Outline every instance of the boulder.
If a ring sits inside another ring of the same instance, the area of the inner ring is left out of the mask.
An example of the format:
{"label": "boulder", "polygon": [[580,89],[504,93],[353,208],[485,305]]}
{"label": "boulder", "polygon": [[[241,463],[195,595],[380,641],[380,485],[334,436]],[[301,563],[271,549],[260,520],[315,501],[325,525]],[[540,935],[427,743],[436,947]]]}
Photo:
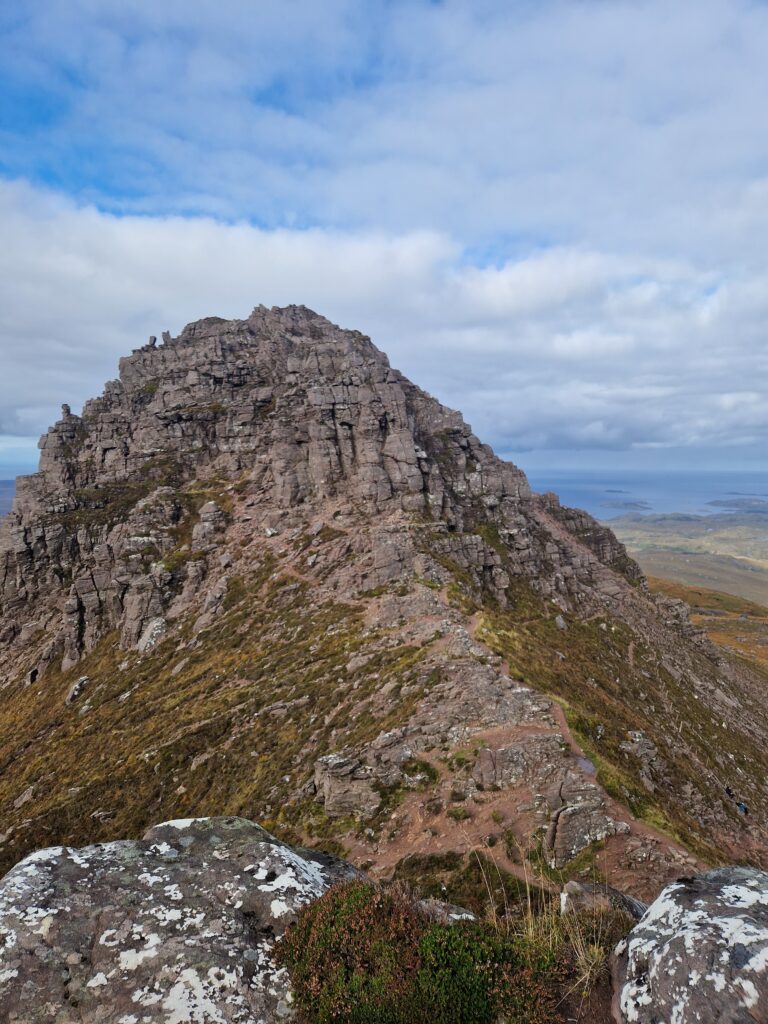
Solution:
{"label": "boulder", "polygon": [[768,874],[753,869],[729,867],[682,879],[667,887],[616,951],[614,964],[617,999],[616,1017],[623,1024],[658,1024],[663,1021],[678,1024],[751,1024],[768,1022]]}
{"label": "boulder", "polygon": [[627,823],[609,815],[604,793],[600,787],[576,773],[568,771],[563,779],[551,788],[547,798],[551,812],[544,844],[545,852],[551,867],[556,868],[562,867],[592,844],[616,835],[627,835],[631,829]]}
{"label": "boulder", "polygon": [[375,787],[374,769],[349,752],[325,755],[316,762],[314,782],[318,800],[323,803],[326,813],[330,816],[353,815],[364,818],[373,816],[381,804],[381,797]]}
{"label": "boulder", "polygon": [[21,862],[0,881],[0,1021],[19,1024],[132,1024],[203,1022],[214,1024],[253,1024],[277,1021],[292,1015],[287,975],[270,957],[274,944],[303,907],[337,881],[355,876],[355,870],[338,859],[285,845],[254,823],[238,818],[206,818],[169,822],[152,828],[142,840],[99,844],[78,850],[62,847],[39,851]]}

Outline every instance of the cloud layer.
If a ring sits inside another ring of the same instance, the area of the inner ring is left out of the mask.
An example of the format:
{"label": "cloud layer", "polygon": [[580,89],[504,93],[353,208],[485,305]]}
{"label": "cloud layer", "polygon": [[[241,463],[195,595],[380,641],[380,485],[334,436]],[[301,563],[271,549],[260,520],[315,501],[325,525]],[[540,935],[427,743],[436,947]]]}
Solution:
{"label": "cloud layer", "polygon": [[207,315],[245,316],[256,303],[279,304],[301,301],[338,322],[368,332],[398,367],[449,404],[462,408],[476,430],[502,450],[703,447],[720,450],[720,462],[729,462],[728,448],[759,450],[768,440],[768,358],[761,336],[768,309],[768,275],[753,274],[727,282],[689,265],[573,247],[556,248],[486,269],[467,264],[465,251],[449,236],[427,232],[391,235],[310,230],[267,230],[205,218],[114,216],[19,185],[0,185],[0,212],[6,243],[0,253],[0,345],[4,355],[0,391],[0,434],[30,434],[54,419],[62,400],[78,406],[116,372],[117,359],[167,327],[176,333],[187,321]]}
{"label": "cloud layer", "polygon": [[5,172],[77,192],[103,205],[154,212],[202,212],[275,226],[308,225],[446,231],[478,245],[497,238],[597,245],[695,251],[748,259],[760,255],[766,222],[765,96],[768,91],[768,5],[754,0],[511,0],[444,0],[325,0],[201,0],[197,3],[145,0],[20,0],[0,14],[4,41],[5,129],[0,136]]}
{"label": "cloud layer", "polygon": [[255,303],[305,302],[339,322],[368,332],[405,372],[466,414],[479,433],[512,454],[570,449],[696,454],[719,465],[759,458],[768,440],[765,326],[768,301],[768,148],[764,97],[768,94],[768,4],[754,0],[476,0],[324,0],[202,0],[194,4],[177,0],[21,0],[0,10],[4,59],[0,77],[0,214],[4,240],[0,286],[0,450],[44,429],[63,399],[77,405],[115,373],[116,359],[150,334],[204,315],[244,316]]}

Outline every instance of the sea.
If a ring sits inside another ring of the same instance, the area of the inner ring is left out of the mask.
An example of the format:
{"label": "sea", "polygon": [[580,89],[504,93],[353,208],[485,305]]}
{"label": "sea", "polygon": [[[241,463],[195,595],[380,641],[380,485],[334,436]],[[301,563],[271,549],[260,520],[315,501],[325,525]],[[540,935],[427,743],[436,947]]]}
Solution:
{"label": "sea", "polygon": [[768,470],[671,471],[649,470],[640,471],[602,470],[538,470],[527,474],[532,487],[536,492],[555,491],[564,505],[584,509],[598,519],[605,521],[627,514],[685,514],[704,515],[728,512],[752,512],[768,514],[768,474]]}

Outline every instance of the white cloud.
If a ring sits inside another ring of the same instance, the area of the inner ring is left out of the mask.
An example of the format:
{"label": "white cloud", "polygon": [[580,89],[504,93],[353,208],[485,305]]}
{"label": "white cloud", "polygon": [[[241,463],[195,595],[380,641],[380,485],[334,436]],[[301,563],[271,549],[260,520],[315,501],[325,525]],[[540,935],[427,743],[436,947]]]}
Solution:
{"label": "white cloud", "polygon": [[768,91],[768,4],[751,0],[477,0],[370,0],[198,0],[19,0],[0,9],[5,120],[0,130],[0,169],[7,179],[0,192],[4,244],[0,257],[0,429],[26,434],[43,430],[63,399],[77,405],[114,374],[118,357],[149,335],[204,315],[244,316],[255,303],[305,302],[337,321],[367,331],[411,377],[466,413],[478,432],[507,449],[549,448],[760,447],[766,443],[768,159],[764,98]]}
{"label": "white cloud", "polygon": [[768,5],[750,0],[559,0],[432,3],[427,0],[258,0],[200,0],[195,4],[149,0],[20,0],[0,16],[6,78],[19,89],[53,95],[53,110],[0,136],[11,170],[23,175],[33,165],[43,178],[114,208],[160,212],[194,210],[273,225],[310,224],[394,231],[437,230],[479,246],[498,236],[620,253],[627,244],[655,258],[697,255],[710,265],[723,258],[762,262],[768,211],[763,98],[768,90]]}
{"label": "white cloud", "polygon": [[598,329],[582,328],[573,331],[569,334],[559,334],[554,337],[552,343],[553,352],[559,356],[570,359],[582,360],[587,358],[600,359],[629,352],[634,348],[634,339],[630,334],[607,333]]}
{"label": "white cloud", "polygon": [[115,217],[18,184],[0,184],[0,211],[5,243],[0,254],[0,431],[27,435],[44,430],[64,400],[77,407],[116,373],[117,359],[167,327],[176,333],[187,321],[207,315],[245,316],[255,304],[306,303],[342,325],[366,331],[415,382],[463,411],[478,433],[502,449],[610,447],[761,445],[768,441],[768,355],[756,342],[753,303],[763,277],[749,277],[718,286],[723,302],[711,303],[712,276],[692,267],[579,249],[560,249],[485,270],[468,265],[457,241],[431,231],[391,235],[363,232],[265,230],[203,218]]}

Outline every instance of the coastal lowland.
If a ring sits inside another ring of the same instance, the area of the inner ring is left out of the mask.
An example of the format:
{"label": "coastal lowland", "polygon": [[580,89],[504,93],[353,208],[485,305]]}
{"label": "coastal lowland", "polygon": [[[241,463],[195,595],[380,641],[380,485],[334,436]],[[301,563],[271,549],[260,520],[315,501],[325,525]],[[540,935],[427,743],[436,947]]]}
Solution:
{"label": "coastal lowland", "polygon": [[718,510],[708,515],[669,514],[631,514],[612,519],[611,528],[648,575],[667,579],[690,586],[721,591],[768,607],[768,499],[735,499],[730,509],[723,509],[723,502],[711,503]]}

